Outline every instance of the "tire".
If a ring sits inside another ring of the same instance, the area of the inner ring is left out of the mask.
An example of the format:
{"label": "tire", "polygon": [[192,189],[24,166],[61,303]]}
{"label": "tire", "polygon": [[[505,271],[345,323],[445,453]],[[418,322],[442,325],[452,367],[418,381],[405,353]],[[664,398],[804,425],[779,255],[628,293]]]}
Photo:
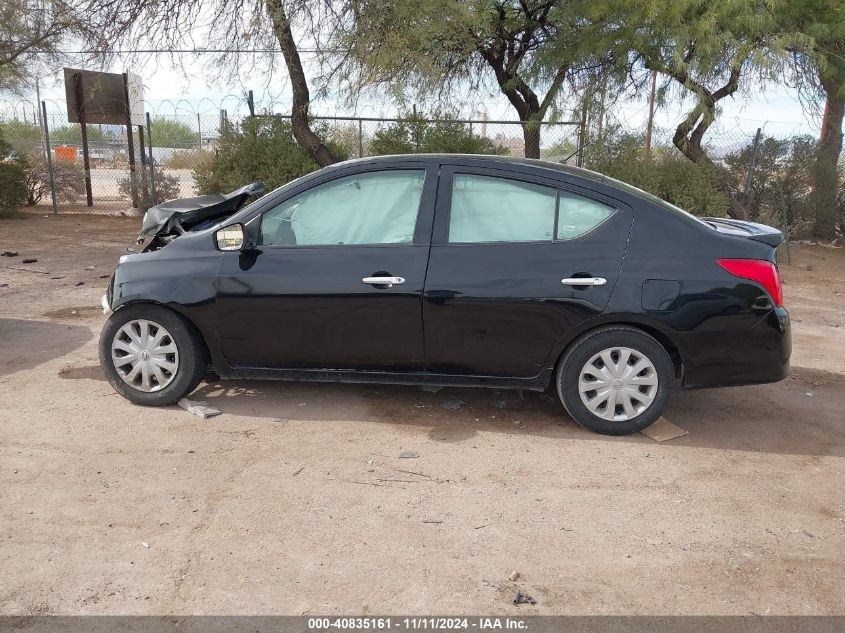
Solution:
{"label": "tire", "polygon": [[[674,379],[674,367],[671,359],[662,345],[651,336],[636,328],[624,326],[610,326],[587,333],[570,345],[563,355],[556,374],[558,394],[567,412],[578,423],[595,432],[611,435],[626,435],[645,429],[657,419],[664,411]],[[642,368],[636,373],[632,373],[638,366]]]}
{"label": "tire", "polygon": [[[155,304],[134,304],[119,309],[110,316],[101,333],[99,344],[99,359],[104,372],[115,391],[134,403],[149,406],[161,406],[173,404],[194,390],[206,374],[208,367],[208,354],[203,340],[192,324],[173,311]],[[130,375],[140,365],[135,375]]]}

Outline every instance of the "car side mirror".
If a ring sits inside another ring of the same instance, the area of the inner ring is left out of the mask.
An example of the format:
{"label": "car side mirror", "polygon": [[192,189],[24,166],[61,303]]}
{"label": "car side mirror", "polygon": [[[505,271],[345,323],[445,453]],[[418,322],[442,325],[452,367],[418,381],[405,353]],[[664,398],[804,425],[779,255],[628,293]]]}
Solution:
{"label": "car side mirror", "polygon": [[220,229],[215,232],[215,240],[217,248],[222,251],[238,251],[243,249],[246,242],[244,227],[241,223],[231,224]]}

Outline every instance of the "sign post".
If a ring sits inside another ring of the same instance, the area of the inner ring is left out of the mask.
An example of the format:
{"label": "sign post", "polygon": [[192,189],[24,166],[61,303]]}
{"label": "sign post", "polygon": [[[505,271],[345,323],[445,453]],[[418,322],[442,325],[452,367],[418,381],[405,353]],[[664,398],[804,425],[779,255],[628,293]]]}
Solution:
{"label": "sign post", "polygon": [[125,112],[125,120],[128,149],[128,159],[130,174],[130,187],[132,204],[134,208],[139,208],[136,173],[134,143],[131,112],[129,101],[128,73],[123,73],[122,77],[123,81]]}
{"label": "sign post", "polygon": [[80,73],[74,73],[74,85],[76,97],[77,114],[77,118],[80,125],[85,183],[87,207],[93,207],[93,199],[90,166],[90,159],[85,108],[85,97],[82,74]]}
{"label": "sign post", "polygon": [[137,183],[135,168],[134,138],[133,126],[144,126],[144,116],[143,86],[139,76],[129,72],[120,74],[65,68],[64,73],[69,123],[80,123],[82,133],[83,157],[86,175],[86,190],[88,207],[93,205],[90,171],[90,159],[88,150],[87,127],[88,123],[126,126],[130,177],[131,196],[133,206],[138,207]]}

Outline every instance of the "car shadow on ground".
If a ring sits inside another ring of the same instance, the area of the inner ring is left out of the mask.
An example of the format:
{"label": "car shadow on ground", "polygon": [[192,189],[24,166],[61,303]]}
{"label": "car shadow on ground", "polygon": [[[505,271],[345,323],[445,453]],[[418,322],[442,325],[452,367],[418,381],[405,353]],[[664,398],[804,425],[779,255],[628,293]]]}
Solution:
{"label": "car shadow on ground", "polygon": [[[460,443],[482,432],[528,434],[555,439],[598,440],[656,445],[654,441],[641,434],[623,437],[602,436],[584,429],[572,421],[552,394],[485,389],[445,388],[433,394],[411,386],[295,383],[262,381],[218,381],[202,385],[191,396],[232,415],[317,422],[328,421],[370,422],[426,428],[431,440]],[[845,407],[845,375],[795,367],[787,380],[767,385],[675,392],[663,417],[690,433],[665,445],[781,454],[845,456],[845,428],[839,414]]]}
{"label": "car shadow on ground", "polygon": [[31,320],[0,318],[0,376],[6,375],[33,368],[45,362],[61,357],[82,346],[94,336],[90,328],[84,326],[62,323]]}

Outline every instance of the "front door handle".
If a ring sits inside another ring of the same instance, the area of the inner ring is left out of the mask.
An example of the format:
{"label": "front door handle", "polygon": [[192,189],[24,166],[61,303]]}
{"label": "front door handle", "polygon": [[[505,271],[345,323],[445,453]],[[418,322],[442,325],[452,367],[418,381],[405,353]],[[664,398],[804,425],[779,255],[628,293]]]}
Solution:
{"label": "front door handle", "polygon": [[565,285],[576,286],[596,286],[605,285],[607,282],[606,278],[600,277],[577,277],[575,278],[565,278],[561,280],[561,283]]}
{"label": "front door handle", "polygon": [[400,285],[405,283],[405,278],[394,276],[375,276],[371,277],[363,277],[362,282],[366,284],[377,285],[381,285],[389,288],[395,285]]}

